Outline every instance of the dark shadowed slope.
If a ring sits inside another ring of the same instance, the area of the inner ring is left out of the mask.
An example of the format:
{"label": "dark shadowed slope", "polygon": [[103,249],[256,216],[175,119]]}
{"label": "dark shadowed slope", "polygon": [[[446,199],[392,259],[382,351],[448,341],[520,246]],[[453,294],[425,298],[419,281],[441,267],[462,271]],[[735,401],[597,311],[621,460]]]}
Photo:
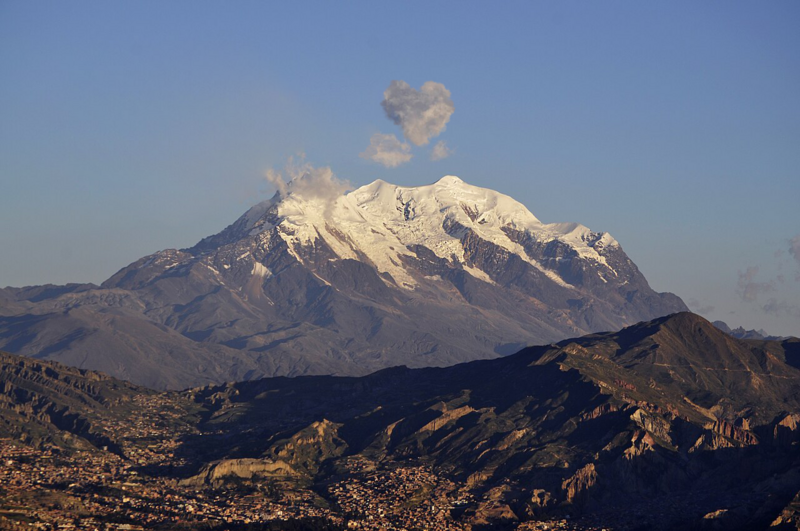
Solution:
{"label": "dark shadowed slope", "polygon": [[187,452],[207,451],[203,461],[224,459],[202,470],[195,480],[208,482],[217,466],[229,466],[231,458],[259,458],[318,480],[338,470],[337,463],[355,454],[381,463],[414,460],[430,463],[470,486],[482,501],[473,508],[473,519],[491,521],[500,514],[523,520],[540,514],[606,514],[611,521],[648,522],[646,528],[698,528],[710,512],[721,511],[713,521],[727,529],[752,529],[770,523],[800,489],[797,425],[800,420],[800,376],[796,340],[745,342],[729,337],[695,314],[681,313],[611,334],[602,334],[529,349],[504,359],[474,362],[443,369],[390,369],[362,378],[309,377],[293,379],[269,379],[191,391],[190,396],[212,412],[203,429],[222,433],[225,441],[237,441],[223,448],[203,440],[187,441]]}
{"label": "dark shadowed slope", "polygon": [[[780,517],[792,522],[792,501],[800,490],[800,343],[795,339],[780,341],[741,341],[729,336],[694,314],[680,313],[610,333],[598,334],[525,350],[505,358],[471,362],[447,368],[391,368],[363,377],[314,376],[264,379],[157,395],[163,411],[187,411],[174,458],[184,464],[176,469],[169,460],[140,472],[146,475],[178,475],[184,485],[215,485],[228,480],[260,482],[278,478],[320,488],[349,471],[354,459],[378,469],[426,464],[454,481],[475,500],[459,512],[462,521],[495,527],[502,523],[568,514],[616,529],[761,529]],[[18,388],[32,385],[47,371],[47,400],[61,404],[74,394],[73,388],[123,389],[120,394],[147,393],[96,375],[8,356],[2,359],[12,369],[21,363],[27,367]],[[125,398],[109,402],[90,399],[88,413],[124,419]],[[15,421],[41,429],[38,417],[29,415]],[[4,404],[13,404],[19,394],[11,390]]]}

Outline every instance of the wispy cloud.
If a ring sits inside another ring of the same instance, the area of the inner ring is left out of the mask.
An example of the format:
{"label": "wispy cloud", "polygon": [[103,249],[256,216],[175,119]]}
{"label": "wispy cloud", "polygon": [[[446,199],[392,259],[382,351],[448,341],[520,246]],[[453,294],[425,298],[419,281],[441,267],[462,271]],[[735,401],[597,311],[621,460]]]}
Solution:
{"label": "wispy cloud", "polygon": [[[774,277],[764,281],[758,281],[759,266],[748,267],[745,272],[739,271],[738,285],[736,293],[744,302],[757,304],[755,308],[774,317],[800,317],[800,305],[786,299],[791,296],[791,287],[787,285],[787,277],[780,272],[787,263],[787,258],[790,254],[800,267],[800,233],[796,236],[788,240],[788,248],[776,250],[773,255],[776,261],[776,273]],[[765,303],[759,300],[766,294],[770,294]],[[800,270],[796,274],[796,279],[800,282]]]}
{"label": "wispy cloud", "polygon": [[444,131],[449,120],[454,111],[454,105],[452,101],[450,92],[443,84],[431,81],[424,83],[420,90],[416,90],[404,81],[394,80],[385,91],[382,104],[387,116],[402,128],[405,138],[416,146],[428,144],[430,139],[437,136]]}
{"label": "wispy cloud", "polygon": [[770,298],[762,307],[764,312],[775,316],[784,315],[788,315],[800,317],[800,306],[788,303],[784,301],[780,301],[775,298]]}
{"label": "wispy cloud", "polygon": [[774,289],[772,282],[758,282],[755,280],[759,270],[758,266],[748,267],[745,273],[739,272],[738,288],[737,292],[744,302],[755,302],[758,298],[759,294],[769,292]]}
{"label": "wispy cloud", "polygon": [[[789,253],[793,256],[799,267],[800,267],[800,234],[798,234],[789,241]],[[796,275],[796,280],[800,282],[800,271]]]}
{"label": "wispy cloud", "polygon": [[358,156],[364,159],[379,163],[389,168],[393,168],[410,161],[412,157],[410,144],[401,142],[394,134],[386,134],[376,133],[371,137],[369,147]]}
{"label": "wispy cloud", "polygon": [[432,161],[436,161],[441,160],[450,156],[454,153],[453,149],[449,148],[445,141],[441,141],[437,142],[431,151],[430,157]]}

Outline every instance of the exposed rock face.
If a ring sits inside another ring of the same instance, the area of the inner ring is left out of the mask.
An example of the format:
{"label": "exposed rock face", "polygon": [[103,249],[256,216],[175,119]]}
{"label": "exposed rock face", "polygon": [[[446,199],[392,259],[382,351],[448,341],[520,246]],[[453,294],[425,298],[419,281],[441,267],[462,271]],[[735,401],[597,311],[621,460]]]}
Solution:
{"label": "exposed rock face", "polygon": [[297,472],[285,462],[275,462],[263,459],[231,459],[209,464],[199,474],[181,481],[184,485],[214,485],[234,478],[245,479],[252,479],[270,477],[287,477],[298,476]]}
{"label": "exposed rock face", "polygon": [[543,514],[547,510],[555,504],[555,500],[551,493],[543,489],[533,489],[530,500],[528,510],[529,515],[533,517]]}
{"label": "exposed rock face", "polygon": [[648,438],[647,445],[652,446],[656,444],[652,439],[653,436],[669,444],[673,443],[670,431],[672,427],[671,423],[661,415],[654,415],[640,409],[636,409],[636,411],[631,415],[631,419],[635,421],[640,427],[644,429]]}
{"label": "exposed rock face", "polygon": [[581,501],[578,497],[585,497],[585,493],[597,483],[597,473],[594,463],[590,463],[575,472],[573,476],[565,480],[562,485],[562,489],[565,493],[567,503],[575,504]]}
{"label": "exposed rock face", "polygon": [[686,309],[681,300],[672,294],[654,292],[614,238],[574,223],[543,224],[520,203],[497,192],[471,186],[453,176],[429,186],[408,189],[377,181],[330,202],[293,193],[258,204],[227,228],[190,249],[161,251],[128,265],[102,284],[0,289],[0,349],[93,369],[156,388],[175,388],[276,375],[330,374],[357,375],[400,364],[412,367],[439,366],[509,354],[531,344],[544,344],[587,333],[610,330]]}
{"label": "exposed rock face", "polygon": [[800,430],[797,429],[800,427],[800,414],[792,413],[793,414],[788,414],[775,425],[773,432],[773,436],[775,441],[785,446],[790,446],[800,440]]}
{"label": "exposed rock face", "polygon": [[711,425],[711,430],[727,438],[741,443],[744,445],[753,445],[758,444],[758,440],[756,436],[750,432],[742,428],[737,427],[730,423],[722,419],[718,419]]}

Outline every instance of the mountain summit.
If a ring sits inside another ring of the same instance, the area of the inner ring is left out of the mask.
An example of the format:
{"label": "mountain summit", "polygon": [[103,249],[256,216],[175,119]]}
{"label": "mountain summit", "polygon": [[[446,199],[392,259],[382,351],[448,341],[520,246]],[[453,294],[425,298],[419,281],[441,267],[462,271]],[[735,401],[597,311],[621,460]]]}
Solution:
{"label": "mountain summit", "polygon": [[370,263],[394,287],[414,289],[421,283],[405,264],[418,257],[413,247],[425,246],[438,258],[460,266],[480,280],[491,280],[486,272],[475,265],[462,240],[467,233],[521,259],[539,270],[561,286],[568,286],[562,275],[544,266],[527,253],[520,240],[527,236],[545,244],[558,241],[580,257],[591,260],[603,266],[597,274],[616,276],[615,270],[609,267],[602,251],[604,247],[618,247],[616,240],[606,233],[592,233],[588,228],[576,223],[543,224],[522,204],[509,197],[494,191],[469,185],[456,176],[447,176],[432,185],[412,188],[396,186],[379,180],[332,200],[306,193],[278,195],[253,207],[224,232],[201,241],[192,251],[203,252],[276,228],[292,253],[300,257],[319,244],[326,247],[335,254],[335,259],[352,259]]}
{"label": "mountain summit", "polygon": [[526,345],[548,343],[586,333],[610,330],[686,309],[677,295],[654,292],[614,238],[576,223],[542,223],[524,205],[501,193],[467,184],[457,177],[447,176],[432,185],[402,188],[379,180],[344,194],[331,195],[309,183],[300,183],[255,206],[227,228],[189,249],[160,251],[123,268],[99,287],[91,285],[3,290],[0,294],[0,348],[94,369],[154,387],[177,387],[270,375],[361,374],[392,365],[438,366],[511,353]]}

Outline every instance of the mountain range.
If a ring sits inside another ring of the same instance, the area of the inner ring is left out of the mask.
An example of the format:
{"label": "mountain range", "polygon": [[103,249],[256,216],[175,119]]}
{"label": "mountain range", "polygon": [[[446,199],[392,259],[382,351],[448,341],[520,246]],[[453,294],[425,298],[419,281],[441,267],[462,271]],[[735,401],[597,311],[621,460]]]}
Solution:
{"label": "mountain range", "polygon": [[753,329],[748,330],[741,326],[731,329],[728,324],[722,321],[714,321],[713,323],[715,327],[730,335],[739,339],[777,340],[787,339],[781,336],[776,336],[768,334],[765,330],[761,329],[757,330]]}
{"label": "mountain range", "polygon": [[[500,359],[474,361],[445,368],[389,368],[364,377],[313,376],[263,379],[160,394],[103,376],[49,362],[8,355],[0,357],[4,386],[0,401],[3,436],[25,439],[31,445],[54,443],[84,448],[101,445],[124,456],[134,445],[120,434],[140,432],[132,405],[143,396],[155,397],[160,411],[185,411],[164,426],[193,426],[168,439],[178,442],[168,456],[184,465],[175,468],[168,462],[138,471],[143,482],[166,476],[183,485],[212,487],[229,481],[262,483],[278,479],[326,493],[327,486],[351,474],[354,462],[364,471],[423,465],[448,478],[462,497],[471,500],[450,517],[485,530],[532,519],[565,518],[592,523],[580,529],[763,529],[771,524],[797,526],[800,485],[800,340],[736,340],[695,314],[679,313],[609,333],[595,334],[528,349]],[[141,444],[153,444],[150,434]]]}
{"label": "mountain range", "polygon": [[607,331],[687,309],[673,293],[656,293],[613,237],[576,223],[542,223],[524,206],[508,196],[448,176],[429,186],[403,187],[380,181],[332,197],[303,182],[253,207],[226,229],[185,250],[163,250],[135,261],[98,286],[91,284],[0,289],[0,349],[93,370],[154,388],[177,388],[270,376],[319,374],[360,375],[400,364],[412,367],[441,366],[510,354],[529,344],[546,344],[586,333]]}

